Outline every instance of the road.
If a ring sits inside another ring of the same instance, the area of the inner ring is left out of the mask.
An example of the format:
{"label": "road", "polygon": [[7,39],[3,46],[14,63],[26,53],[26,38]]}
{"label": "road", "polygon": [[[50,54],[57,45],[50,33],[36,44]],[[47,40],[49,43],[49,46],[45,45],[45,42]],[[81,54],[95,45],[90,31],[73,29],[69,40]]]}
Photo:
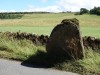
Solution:
{"label": "road", "polygon": [[80,75],[78,74],[77,74],[69,72],[61,71],[49,68],[40,68],[36,67],[38,68],[34,67],[30,67],[21,65],[21,62],[8,60],[2,59],[0,59],[0,75]]}

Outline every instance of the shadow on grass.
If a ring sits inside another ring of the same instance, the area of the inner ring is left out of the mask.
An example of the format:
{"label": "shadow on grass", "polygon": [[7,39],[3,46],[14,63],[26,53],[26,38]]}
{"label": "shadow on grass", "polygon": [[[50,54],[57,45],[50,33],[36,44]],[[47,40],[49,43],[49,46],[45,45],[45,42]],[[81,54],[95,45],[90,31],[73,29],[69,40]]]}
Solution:
{"label": "shadow on grass", "polygon": [[45,52],[38,50],[36,54],[32,56],[28,59],[21,63],[21,65],[29,67],[40,68],[50,68],[55,66],[55,64],[60,63],[61,63],[66,60],[65,59],[64,57],[53,56]]}

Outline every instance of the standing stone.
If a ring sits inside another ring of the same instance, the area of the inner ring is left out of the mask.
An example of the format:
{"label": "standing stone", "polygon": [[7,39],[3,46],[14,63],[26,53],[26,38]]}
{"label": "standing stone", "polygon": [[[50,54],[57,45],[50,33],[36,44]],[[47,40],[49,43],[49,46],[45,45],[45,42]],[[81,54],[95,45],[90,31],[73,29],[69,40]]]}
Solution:
{"label": "standing stone", "polygon": [[85,56],[84,55],[83,43],[80,31],[79,22],[76,18],[72,18],[74,19],[65,19],[60,23],[62,24],[59,24],[55,27],[51,33],[51,34],[47,42],[46,49],[48,54],[54,55],[57,56],[64,57],[62,56],[67,57],[65,58],[70,60],[73,59],[77,60],[75,59],[81,59]]}

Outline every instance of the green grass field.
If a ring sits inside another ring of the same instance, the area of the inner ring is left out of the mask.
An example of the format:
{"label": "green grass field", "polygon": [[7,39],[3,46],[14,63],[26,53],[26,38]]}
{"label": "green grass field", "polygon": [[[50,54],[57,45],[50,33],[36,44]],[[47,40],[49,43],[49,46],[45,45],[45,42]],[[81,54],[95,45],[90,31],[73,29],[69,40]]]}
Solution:
{"label": "green grass field", "polygon": [[[22,26],[13,26],[15,27],[11,26],[7,26],[5,27],[0,27],[0,31],[4,32],[8,31],[15,32],[21,31],[22,32],[33,33],[41,35],[42,34],[49,35],[54,27],[53,26],[49,27],[51,26],[38,26],[32,27],[28,27],[24,26],[26,27]],[[100,35],[100,28],[98,27],[92,27],[86,26],[88,27],[81,27],[82,36],[89,36],[98,37],[99,39]]]}
{"label": "green grass field", "polygon": [[[63,19],[77,18],[80,22],[81,32],[82,30],[82,36],[91,36],[100,38],[100,16],[92,15],[84,14],[86,15],[74,15],[74,13],[61,13],[57,14],[26,14],[20,19],[5,19],[1,20],[0,18],[0,32],[4,32],[8,31],[15,32],[22,31],[20,32],[35,33],[40,35],[43,34],[50,35],[51,32],[54,27],[55,26],[60,23]],[[35,57],[30,60],[29,59],[29,63],[30,61],[34,61],[40,63],[41,63],[45,62],[49,64],[56,61],[51,60],[56,58],[52,57],[47,56],[47,53],[45,49],[45,46],[38,46],[34,45],[31,41],[27,40],[20,40],[14,39],[11,37],[9,37],[5,34],[0,34],[0,58],[13,59],[15,60],[26,61],[26,60],[31,58],[31,56],[33,56]],[[85,48],[85,54],[86,54],[83,60],[69,61],[67,60],[56,64],[55,63],[53,67],[61,70],[69,71],[78,73],[82,75],[100,75],[100,53],[92,50],[91,49],[87,50]],[[42,52],[42,54],[40,53],[38,52]]]}
{"label": "green grass field", "polygon": [[66,19],[72,18],[76,18],[80,21],[80,25],[83,37],[84,36],[89,36],[100,37],[100,16],[92,15],[84,14],[86,15],[75,15],[72,13],[60,13],[58,14],[25,14],[22,19],[8,19],[0,20],[0,31],[7,31],[16,32],[18,31],[31,33],[35,33],[40,35],[41,34],[45,34],[49,35],[54,27],[55,26],[61,22],[62,20],[68,18]]}

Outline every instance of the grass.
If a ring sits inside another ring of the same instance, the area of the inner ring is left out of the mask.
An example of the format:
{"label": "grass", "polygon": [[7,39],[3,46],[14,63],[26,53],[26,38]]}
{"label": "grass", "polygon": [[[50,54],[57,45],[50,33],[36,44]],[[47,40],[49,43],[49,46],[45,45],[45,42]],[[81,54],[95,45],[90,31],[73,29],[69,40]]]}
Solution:
{"label": "grass", "polygon": [[[39,26],[32,27],[28,27],[24,26],[25,27],[21,26],[13,26],[15,27],[11,26],[5,26],[7,27],[3,26],[5,27],[0,27],[0,31],[4,32],[8,31],[15,32],[21,31],[22,32],[33,33],[41,35],[41,34],[48,35],[49,35],[54,27],[52,26],[44,26],[46,27],[42,26],[37,27]],[[96,27],[92,27],[86,26],[88,27],[83,27],[81,28],[82,34],[82,36],[91,36],[95,37],[100,38],[100,28]]]}
{"label": "grass", "polygon": [[44,35],[50,34],[53,28],[54,27],[41,27],[43,26],[38,27],[34,26],[36,27],[28,27],[24,26],[26,27],[21,26],[17,26],[11,27],[13,26],[10,26],[6,27],[0,27],[0,31],[4,32],[8,31],[15,32],[21,31],[22,32],[33,33],[41,35],[39,34],[46,34]]}
{"label": "grass", "polygon": [[60,13],[56,14],[27,14],[22,17],[22,19],[8,19],[0,20],[0,26],[54,26],[61,22],[63,18],[64,19],[69,18],[67,19],[72,18],[76,18],[80,21],[80,25],[83,26],[100,26],[99,23],[100,25],[100,19],[99,21],[100,16],[92,15],[86,15],[88,14],[77,16],[79,15],[75,15],[72,13]]}
{"label": "grass", "polygon": [[66,61],[62,63],[59,63],[55,65],[57,69],[59,68],[61,70],[69,71],[78,73],[84,75],[99,75],[100,73],[100,54],[95,52],[91,50],[86,50],[86,54],[87,53],[85,58],[83,60],[79,60],[72,62],[74,61],[70,62],[72,61]]}
{"label": "grass", "polygon": [[88,27],[83,27],[81,28],[82,36],[90,36],[100,38],[100,28],[98,27],[92,27],[86,26]]}
{"label": "grass", "polygon": [[0,38],[0,57],[5,58],[14,59],[19,60],[23,61],[21,60],[26,60],[27,59],[31,56],[35,54],[36,54],[37,50],[42,49],[42,50],[45,48],[41,47],[36,47],[31,41],[27,40],[23,39],[25,40],[18,40],[10,38],[9,38],[6,36],[7,37],[3,36],[1,37]]}
{"label": "grass", "polygon": [[0,23],[0,31],[9,31],[16,32],[20,30],[20,31],[25,32],[31,33],[35,33],[40,35],[41,34],[45,34],[50,35],[51,32],[54,27],[55,26],[61,22],[62,20],[68,18],[66,19],[73,18],[77,18],[80,22],[81,32],[82,30],[83,36],[89,36],[100,37],[100,16],[94,15],[85,14],[83,15],[74,15],[74,13],[59,13],[57,14],[26,14],[20,19],[6,19],[2,20],[1,18]]}
{"label": "grass", "polygon": [[39,64],[43,66],[44,65],[49,65],[47,66],[62,70],[73,72],[78,73],[82,75],[99,75],[100,73],[100,54],[92,50],[85,50],[86,55],[84,59],[82,60],[78,60],[74,61],[64,60],[64,61],[58,57],[54,57],[50,55],[47,54],[45,48],[45,46],[35,46],[31,41],[27,40],[23,39],[25,40],[20,40],[14,39],[10,37],[10,38],[7,37],[2,35],[2,37],[0,37],[0,58],[4,58],[17,60],[30,62],[33,63]]}
{"label": "grass", "polygon": [[[79,73],[83,75],[100,75],[100,54],[91,50],[86,50],[86,55],[84,59],[83,60],[71,61],[66,60],[62,61],[57,59],[59,58],[56,57],[48,56],[45,49],[45,46],[35,46],[31,41],[27,40],[17,40],[10,37],[5,36],[7,35],[1,35],[0,33],[0,58],[5,58],[18,60],[23,61],[30,60],[28,61],[33,61],[37,63],[44,63],[50,65],[52,63],[54,68],[56,68],[62,70],[74,72]],[[75,18],[79,19],[82,33],[82,36],[92,36],[100,38],[100,16],[92,15],[88,15],[88,14],[77,16],[72,13],[61,13],[57,14],[27,14],[22,17],[22,19],[8,19],[0,20],[0,31],[5,32],[3,31],[7,31],[16,32],[20,30],[22,32],[35,33],[40,35],[41,34],[50,34],[55,25],[59,24],[62,20],[62,19],[69,18]],[[55,62],[56,59],[59,62]],[[31,58],[33,59],[30,59]]]}
{"label": "grass", "polygon": [[0,36],[0,58],[12,59],[16,60],[25,61],[38,64],[47,65],[50,67],[51,67],[62,70],[78,73],[84,75],[99,75],[100,73],[100,54],[92,50],[85,50],[86,55],[84,59],[82,60],[71,61],[67,60],[64,59],[64,61],[61,57],[61,59],[58,57],[54,57],[50,55],[47,54],[45,48],[45,46],[35,46],[31,41],[27,40],[23,39],[25,40],[19,40],[11,38],[13,37],[8,37],[5,35],[0,34],[1,38]]}

